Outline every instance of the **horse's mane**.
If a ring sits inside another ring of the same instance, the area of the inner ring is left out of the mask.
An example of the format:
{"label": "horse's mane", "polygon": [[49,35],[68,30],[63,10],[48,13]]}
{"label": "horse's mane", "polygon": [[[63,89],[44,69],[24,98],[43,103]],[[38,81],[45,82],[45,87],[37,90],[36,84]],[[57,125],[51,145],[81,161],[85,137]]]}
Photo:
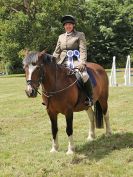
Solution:
{"label": "horse's mane", "polygon": [[56,58],[52,55],[44,53],[46,54],[44,54],[43,63],[47,64],[51,64],[50,63],[55,65],[56,63]]}
{"label": "horse's mane", "polygon": [[33,64],[34,63],[35,65],[38,60],[38,52],[32,52],[34,51],[30,52],[29,52],[27,56],[24,58],[23,63],[25,65]]}
{"label": "horse's mane", "polygon": [[[36,64],[38,61],[39,57],[38,56],[38,52],[30,51],[32,52],[29,52],[27,56],[24,58],[23,63],[25,65]],[[44,53],[46,54],[43,54],[43,61],[45,64],[52,63],[50,62],[56,63],[56,60],[52,55],[48,54]]]}
{"label": "horse's mane", "polygon": [[[56,70],[58,67],[59,71],[59,72],[64,73],[66,75],[68,75],[68,73],[70,70],[70,68],[67,68],[61,64],[57,64],[56,62],[56,58],[53,56],[49,54],[45,53],[40,57],[44,57],[42,59],[43,63],[47,65],[48,63],[48,65],[51,64],[51,66],[55,66],[56,64]],[[38,52],[32,51],[30,52],[29,52],[27,56],[24,58],[23,63],[24,67],[26,65],[34,64],[36,65],[39,59],[38,55],[40,53]]]}

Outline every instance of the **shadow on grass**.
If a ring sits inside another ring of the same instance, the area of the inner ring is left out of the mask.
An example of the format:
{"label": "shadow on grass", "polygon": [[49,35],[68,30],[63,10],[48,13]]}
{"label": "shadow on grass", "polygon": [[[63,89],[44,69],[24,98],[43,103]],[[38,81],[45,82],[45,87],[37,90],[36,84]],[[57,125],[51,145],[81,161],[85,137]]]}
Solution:
{"label": "shadow on grass", "polygon": [[115,150],[120,150],[126,148],[133,148],[133,133],[116,133],[118,134],[114,134],[109,137],[104,136],[104,135],[91,142],[85,143],[85,144],[81,146],[81,145],[76,148],[76,152],[79,154],[83,154],[89,158],[90,160],[95,159],[95,160],[99,160],[103,158],[110,153]]}

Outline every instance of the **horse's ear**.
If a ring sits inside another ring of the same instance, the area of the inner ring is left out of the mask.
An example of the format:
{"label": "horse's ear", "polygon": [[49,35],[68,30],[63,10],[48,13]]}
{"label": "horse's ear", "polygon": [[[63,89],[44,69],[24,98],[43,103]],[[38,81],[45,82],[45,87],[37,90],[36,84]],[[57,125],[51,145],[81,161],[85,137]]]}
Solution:
{"label": "horse's ear", "polygon": [[38,53],[38,57],[42,57],[41,56],[46,54],[47,50],[47,48],[42,51]]}
{"label": "horse's ear", "polygon": [[40,53],[44,54],[47,53],[48,49],[46,48]]}
{"label": "horse's ear", "polygon": [[23,55],[26,57],[30,52],[30,50],[26,48],[23,50]]}

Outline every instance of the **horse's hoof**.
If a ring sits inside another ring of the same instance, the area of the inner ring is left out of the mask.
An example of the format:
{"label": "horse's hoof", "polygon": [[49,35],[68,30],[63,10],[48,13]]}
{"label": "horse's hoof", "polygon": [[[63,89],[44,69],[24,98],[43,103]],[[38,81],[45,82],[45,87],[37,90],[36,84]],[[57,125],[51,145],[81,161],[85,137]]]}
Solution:
{"label": "horse's hoof", "polygon": [[58,151],[54,148],[53,147],[50,151],[50,153],[57,153]]}
{"label": "horse's hoof", "polygon": [[110,132],[107,132],[106,135],[108,137],[112,135],[112,134],[111,130]]}
{"label": "horse's hoof", "polygon": [[89,135],[87,138],[88,143],[89,142],[94,140],[95,139],[95,135]]}
{"label": "horse's hoof", "polygon": [[73,150],[69,150],[65,153],[68,155],[73,155],[74,153],[74,151]]}
{"label": "horse's hoof", "polygon": [[89,142],[94,140],[94,138],[92,137],[88,137],[87,140]]}

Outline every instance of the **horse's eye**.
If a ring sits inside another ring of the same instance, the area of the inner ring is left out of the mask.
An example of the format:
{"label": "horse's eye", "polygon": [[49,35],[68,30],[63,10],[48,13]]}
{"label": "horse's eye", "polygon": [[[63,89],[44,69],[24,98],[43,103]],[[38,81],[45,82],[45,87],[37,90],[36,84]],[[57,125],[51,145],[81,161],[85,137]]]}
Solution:
{"label": "horse's eye", "polygon": [[34,63],[31,64],[34,66],[36,66],[36,64]]}
{"label": "horse's eye", "polygon": [[39,70],[40,68],[40,66],[37,66],[36,69]]}

